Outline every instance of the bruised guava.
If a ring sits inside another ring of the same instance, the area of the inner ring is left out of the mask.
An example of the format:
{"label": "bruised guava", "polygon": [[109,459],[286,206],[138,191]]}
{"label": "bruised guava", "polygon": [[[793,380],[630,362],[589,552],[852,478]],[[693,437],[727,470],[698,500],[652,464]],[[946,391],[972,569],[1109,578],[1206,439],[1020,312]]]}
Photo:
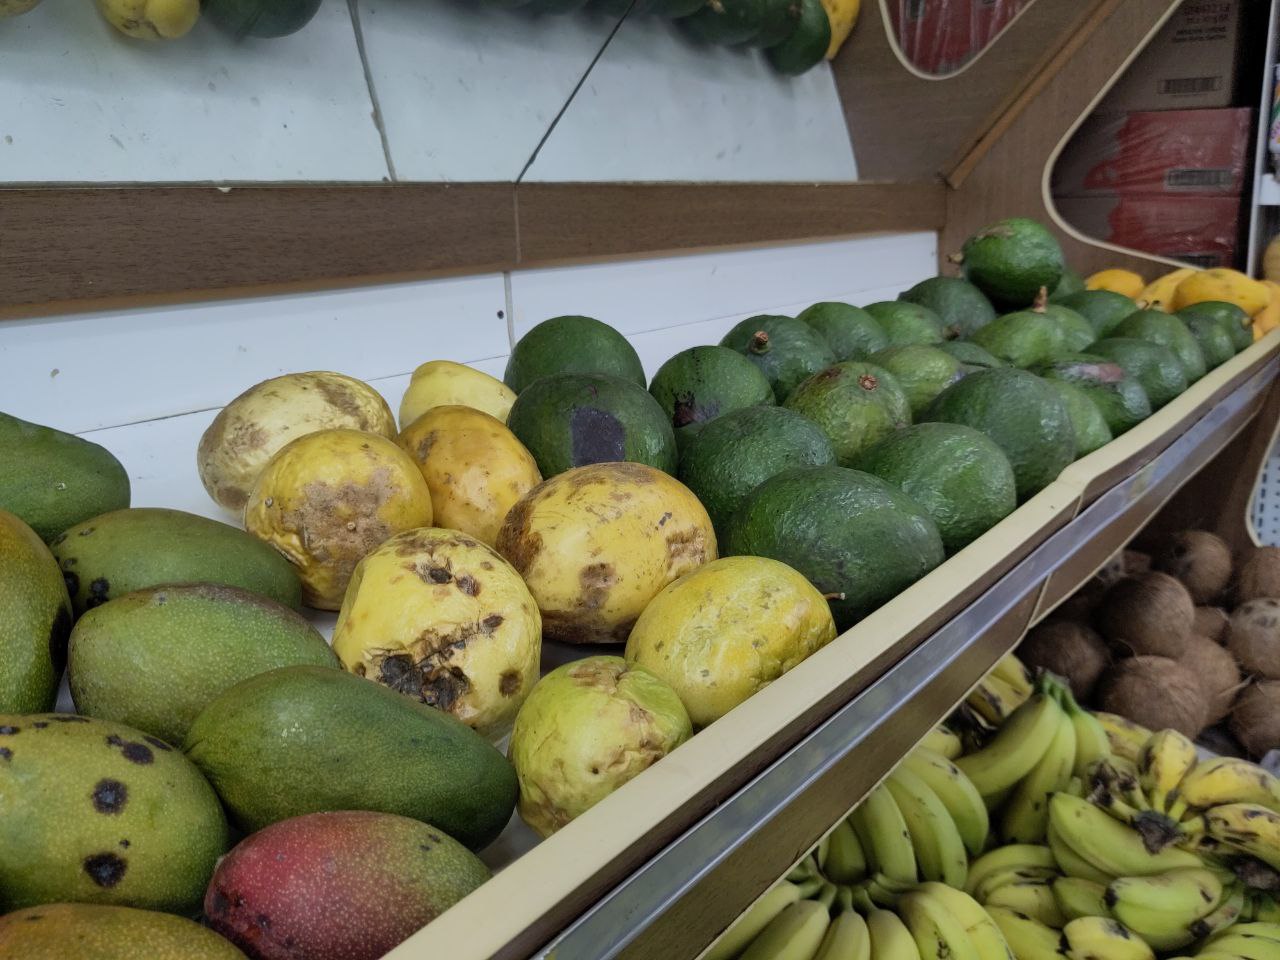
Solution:
{"label": "bruised guava", "polygon": [[312,813],[276,823],[241,841],[218,865],[205,896],[204,909],[211,927],[259,960],[377,960],[488,879],[489,869],[473,854],[438,828],[398,815],[359,811]]}
{"label": "bruised guava", "polygon": [[540,679],[515,720],[509,751],[520,785],[518,809],[523,820],[543,837],[555,832],[687,740],[692,734],[691,720],[678,695],[670,686],[643,668],[629,666],[622,657],[596,656],[569,663]]}
{"label": "bruised guava", "polygon": [[537,605],[521,578],[501,556],[480,541],[455,530],[424,528],[398,534],[363,559],[352,577],[333,635],[333,647],[347,669],[450,713],[480,732],[490,736],[504,734],[538,678],[541,646],[541,621]]}

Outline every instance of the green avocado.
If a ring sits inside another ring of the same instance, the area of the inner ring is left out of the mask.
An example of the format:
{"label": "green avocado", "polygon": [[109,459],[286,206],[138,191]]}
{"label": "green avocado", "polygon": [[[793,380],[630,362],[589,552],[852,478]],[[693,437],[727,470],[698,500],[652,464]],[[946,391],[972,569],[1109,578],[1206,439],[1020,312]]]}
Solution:
{"label": "green avocado", "polygon": [[789,37],[766,51],[766,57],[776,71],[788,76],[799,76],[823,61],[831,41],[831,30],[829,18],[821,0],[800,0],[799,18]]}
{"label": "green avocado", "polygon": [[322,636],[304,617],[286,607],[239,588],[200,583],[144,588],[87,611],[75,624],[69,644],[68,680],[77,711],[84,715],[123,722],[172,743],[181,743],[193,719],[208,703],[237,681],[283,666],[307,664],[340,668],[341,664]]}
{"label": "green avocado", "polygon": [[1074,311],[1085,318],[1094,329],[1095,339],[1108,336],[1120,322],[1138,309],[1136,302],[1122,294],[1107,290],[1082,290],[1058,301],[1061,305]]}
{"label": "green avocado", "polygon": [[21,517],[46,543],[72,525],[99,514],[130,506],[130,485],[128,475],[118,460],[104,447],[68,433],[31,423],[0,413],[0,486],[0,508]]}
{"label": "green avocado", "polygon": [[540,378],[519,394],[508,415],[507,426],[535,458],[542,476],[547,479],[574,467],[603,462],[632,461],[646,464],[673,474],[677,463],[676,443],[671,420],[653,396],[631,381],[602,374],[567,373]]}
{"label": "green avocado", "polygon": [[883,301],[867,305],[865,309],[884,329],[888,337],[888,346],[902,346],[914,344],[936,344],[955,337],[955,331],[945,328],[939,316],[926,306],[906,301]]}
{"label": "green avocado", "polygon": [[977,344],[970,341],[958,340],[936,344],[937,348],[953,356],[959,360],[968,372],[978,369],[988,369],[1009,366],[1006,362],[999,359]]}
{"label": "green avocado", "polygon": [[1232,358],[1235,353],[1235,345],[1226,325],[1207,316],[1198,314],[1178,315],[1199,344],[1205,362],[1206,370],[1214,369]]}
{"label": "green avocado", "polygon": [[734,45],[748,42],[758,35],[762,26],[768,0],[706,0],[696,13],[681,20],[680,25],[695,39],[705,43],[721,45]]}
{"label": "green avocado", "polygon": [[1057,391],[1046,381],[1024,370],[1001,368],[970,374],[940,394],[923,416],[922,420],[956,423],[972,427],[986,434],[1005,452],[1014,471],[1019,499],[1025,500],[1049,484],[1076,456],[1076,444],[1069,413]]}
{"label": "green avocado", "polygon": [[1076,442],[1076,456],[1081,457],[1109,443],[1113,437],[1102,411],[1095,403],[1089,393],[1072,383],[1058,379],[1047,379],[1048,383],[1057,390],[1067,408]]}
{"label": "green avocado", "polygon": [[62,570],[76,615],[132,591],[158,585],[189,582],[205,582],[243,588],[295,609],[301,607],[301,586],[292,564],[270,546],[236,527],[193,514],[161,508],[132,508],[107,513],[73,526],[53,540],[50,547]]}
{"label": "green avocado", "polygon": [[1089,352],[1118,364],[1127,374],[1141,385],[1148,398],[1152,411],[1157,410],[1186,390],[1188,385],[1183,366],[1175,353],[1166,346],[1143,339],[1120,337],[1101,339],[1091,346]]}
{"label": "green avocado", "polygon": [[569,373],[604,374],[632,381],[643,388],[647,382],[639,356],[625,337],[608,325],[589,317],[572,315],[552,318],[533,327],[516,343],[509,358],[503,378],[508,387],[518,394],[536,380],[549,375]]}
{"label": "green avocado", "polygon": [[1176,315],[1185,320],[1192,316],[1203,316],[1220,323],[1231,337],[1234,348],[1237,353],[1252,345],[1253,339],[1250,318],[1238,305],[1222,301],[1205,301],[1182,308]]}
{"label": "green avocado", "polygon": [[938,346],[915,344],[906,346],[891,347],[873,354],[871,362],[889,372],[909,400],[911,416],[917,417],[941,391],[963,376],[966,372],[961,361]]}
{"label": "green avocado", "polygon": [[1117,437],[1151,415],[1151,405],[1143,388],[1136,380],[1128,376],[1122,367],[1101,357],[1091,357],[1084,355],[1069,355],[1052,364],[1036,368],[1034,372],[1050,380],[1069,383],[1087,394],[1101,413],[1112,435]]}
{"label": "green avocado", "polygon": [[201,17],[209,19],[221,29],[235,37],[278,38],[297,32],[308,24],[320,8],[322,0],[201,0]]}
{"label": "green avocado", "polygon": [[1029,309],[1003,315],[972,334],[971,341],[998,358],[1018,367],[1024,368],[1048,362],[1066,350],[1065,337],[1062,327],[1043,311]]}
{"label": "green avocado", "polygon": [[1180,318],[1159,310],[1147,309],[1133,313],[1114,328],[1111,334],[1112,338],[1136,338],[1168,347],[1178,359],[1188,383],[1192,383],[1202,377],[1206,371],[1205,358],[1197,340]]}
{"label": "green avocado", "polygon": [[866,473],[837,466],[788,469],[757,486],[730,520],[724,554],[770,557],[794,567],[829,597],[833,615],[840,629],[846,629],[940,564],[946,555],[937,526],[924,508],[894,485]]}
{"label": "green avocado", "polygon": [[781,403],[801,381],[836,362],[834,353],[824,338],[808,324],[796,318],[776,315],[758,315],[739,322],[721,339],[721,344],[742,354],[758,366],[772,385],[777,402]]}
{"label": "green avocado", "polygon": [[1050,302],[1061,303],[1066,299],[1086,289],[1084,280],[1077,272],[1065,267],[1058,283],[1050,292],[1049,297]]}
{"label": "green avocado", "polygon": [[[197,912],[216,863],[229,846],[229,831],[218,797],[198,769],[171,744],[123,724],[62,713],[0,714],[0,912],[41,904],[82,902],[120,905],[190,914]],[[137,949],[117,956],[149,957],[151,952]]]}
{"label": "green avocado", "polygon": [[388,688],[341,670],[312,666],[286,666],[234,684],[203,709],[189,729],[183,749],[208,778],[236,823],[249,833],[290,817],[321,811],[362,810],[399,814],[430,823],[474,850],[489,844],[504,829],[514,810],[518,789],[512,764],[483,737],[448,714]]}
{"label": "green avocado", "polygon": [[677,431],[694,423],[707,421],[735,409],[763,404],[771,405],[776,402],[770,383],[757,366],[740,354],[724,346],[696,346],[680,352],[665,362],[654,375],[648,390],[669,417],[672,425]]}
{"label": "green avocado", "polygon": [[802,10],[802,0],[761,0],[763,8],[760,27],[756,35],[748,41],[748,45],[767,49],[778,45],[788,40],[798,27]]}
{"label": "green avocado", "polygon": [[888,346],[889,338],[878,322],[866,311],[858,307],[839,302],[820,302],[812,305],[797,315],[797,319],[809,325],[825,339],[838,361],[861,359],[867,359],[871,354]]}
{"label": "green avocado", "polygon": [[1016,480],[1007,457],[996,443],[980,431],[959,424],[920,423],[895,432],[862,454],[856,467],[894,484],[926,510],[938,526],[947,553],[955,553],[1015,510],[1017,503]]}
{"label": "green avocado", "polygon": [[57,562],[44,542],[18,517],[0,508],[0,637],[0,713],[22,713],[46,711],[53,708],[66,656],[67,639],[72,623],[72,607]]}
{"label": "green avocado", "polygon": [[1041,288],[1054,290],[1061,280],[1065,267],[1061,246],[1052,233],[1038,222],[1025,218],[1011,218],[992,224],[970,237],[963,246],[960,259],[964,276],[984,293],[997,309],[1017,310],[1031,305]]}
{"label": "green avocado", "polygon": [[996,312],[987,298],[976,286],[961,278],[940,276],[926,279],[899,295],[899,300],[915,303],[930,309],[939,317],[944,325],[955,330],[961,336],[967,336],[996,318]]}
{"label": "green avocado", "polygon": [[831,465],[835,463],[835,453],[830,440],[818,425],[808,418],[787,408],[761,406],[734,411],[705,424],[682,447],[678,477],[705,506],[720,540],[726,535],[728,521],[751,491],[775,474],[798,467]]}
{"label": "green avocado", "polygon": [[864,361],[847,361],[833,365],[801,383],[788,398],[784,406],[812,419],[831,440],[839,464],[847,466],[867,447],[891,432],[909,424],[911,420],[910,401],[892,375],[882,368]]}
{"label": "green avocado", "polygon": [[1071,352],[1083,350],[1098,338],[1091,323],[1079,313],[1061,304],[1047,303],[1044,310],[1046,316],[1057,324],[1062,334],[1064,349]]}

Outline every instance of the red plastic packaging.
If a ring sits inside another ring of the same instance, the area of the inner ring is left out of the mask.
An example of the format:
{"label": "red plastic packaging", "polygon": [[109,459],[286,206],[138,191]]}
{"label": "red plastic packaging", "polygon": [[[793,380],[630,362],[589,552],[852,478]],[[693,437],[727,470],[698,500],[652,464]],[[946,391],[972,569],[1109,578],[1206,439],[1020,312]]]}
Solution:
{"label": "red plastic packaging", "polygon": [[1241,206],[1239,196],[1191,196],[1179,194],[1159,195],[1125,195],[1090,197],[1057,197],[1054,202],[1063,218],[1087,236],[1128,248],[1165,256],[1205,268],[1233,265],[1239,239]]}
{"label": "red plastic packaging", "polygon": [[987,47],[1030,0],[888,0],[890,21],[906,59],[920,71],[934,76],[954,73],[972,60]]}

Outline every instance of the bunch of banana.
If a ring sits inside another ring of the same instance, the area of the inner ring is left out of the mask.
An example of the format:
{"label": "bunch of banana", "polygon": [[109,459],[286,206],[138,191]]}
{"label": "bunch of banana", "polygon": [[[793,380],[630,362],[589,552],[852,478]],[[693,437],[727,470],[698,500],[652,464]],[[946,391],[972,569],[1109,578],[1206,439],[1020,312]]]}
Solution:
{"label": "bunch of banana", "polygon": [[1132,763],[1136,763],[1139,751],[1151,735],[1151,731],[1121,716],[1101,711],[1095,711],[1094,715],[1106,732],[1113,755],[1124,759]]}
{"label": "bunch of banana", "polygon": [[1000,660],[989,674],[982,679],[966,697],[965,704],[992,727],[999,727],[1024,703],[1031,697],[1034,691],[1033,677],[1023,663],[1012,653]]}
{"label": "bunch of banana", "polygon": [[1280,924],[1272,922],[1246,922],[1210,937],[1195,955],[1206,960],[1280,960]]}
{"label": "bunch of banana", "polygon": [[1175,846],[1152,851],[1139,831],[1114,818],[1094,803],[1067,793],[1056,793],[1049,802],[1048,844],[1064,874],[1105,884],[1118,877],[1149,876],[1180,868],[1200,867],[1204,863],[1196,854]]}
{"label": "bunch of banana", "polygon": [[1219,875],[1205,867],[1177,869],[1150,876],[1118,878],[1107,887],[1106,902],[1111,915],[1157,950],[1166,951],[1179,949],[1204,936],[1207,931],[1203,921],[1223,903],[1224,885]]}

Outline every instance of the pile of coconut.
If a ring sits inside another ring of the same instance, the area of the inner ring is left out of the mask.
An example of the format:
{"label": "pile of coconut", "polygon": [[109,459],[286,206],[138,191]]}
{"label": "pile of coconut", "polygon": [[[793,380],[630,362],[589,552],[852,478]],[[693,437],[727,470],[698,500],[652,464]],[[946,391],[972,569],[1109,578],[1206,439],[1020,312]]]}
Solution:
{"label": "pile of coconut", "polygon": [[1280,746],[1280,547],[1254,548],[1236,563],[1226,542],[1210,532],[1191,530],[1172,535],[1151,554],[1123,550],[1047,620],[1030,631],[1017,652],[1026,665],[1048,669],[1068,679],[1078,700],[1131,719],[1152,730],[1174,728],[1193,738],[1223,721],[1246,754],[1256,758]]}

